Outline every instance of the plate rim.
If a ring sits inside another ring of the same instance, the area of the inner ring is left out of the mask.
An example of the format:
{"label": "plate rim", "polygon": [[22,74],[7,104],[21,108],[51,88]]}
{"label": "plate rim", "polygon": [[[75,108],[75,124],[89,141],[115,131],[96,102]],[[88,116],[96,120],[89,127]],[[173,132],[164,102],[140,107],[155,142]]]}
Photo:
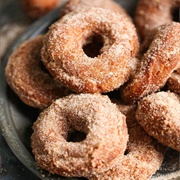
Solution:
{"label": "plate rim", "polygon": [[[7,51],[3,56],[0,62],[0,80],[1,78],[0,85],[0,131],[2,135],[5,139],[8,145],[14,154],[23,164],[25,166],[33,173],[39,178],[45,180],[49,180],[53,178],[49,177],[43,176],[43,171],[45,170],[38,171],[40,170],[32,156],[26,148],[24,144],[21,142],[17,133],[13,127],[12,119],[9,114],[10,110],[9,106],[8,105],[7,89],[8,85],[6,81],[5,72],[5,68],[9,57],[16,48],[23,42],[29,39],[31,39],[35,37],[40,34],[43,30],[48,28],[54,21],[58,20],[63,4],[63,2],[59,7],[49,13],[33,23],[33,24],[29,26],[27,30],[24,31],[22,35],[17,38],[10,46]],[[28,157],[24,157],[23,154],[25,153],[19,153],[21,152],[25,152],[26,156],[28,155]],[[21,151],[19,152],[15,151],[17,147]],[[60,179],[68,179],[64,177],[63,177]],[[78,179],[76,178],[70,178],[73,179]]]}

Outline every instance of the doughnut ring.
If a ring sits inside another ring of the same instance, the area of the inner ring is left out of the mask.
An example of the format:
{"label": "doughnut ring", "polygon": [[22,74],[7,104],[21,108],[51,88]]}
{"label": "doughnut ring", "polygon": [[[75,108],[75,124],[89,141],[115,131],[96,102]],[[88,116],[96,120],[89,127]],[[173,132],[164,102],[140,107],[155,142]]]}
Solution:
{"label": "doughnut ring", "polygon": [[62,0],[21,0],[21,4],[23,9],[27,14],[30,18],[35,19],[39,18],[44,15],[46,14],[50,11],[56,8],[60,4]]}
{"label": "doughnut ring", "polygon": [[69,13],[73,11],[78,11],[82,9],[82,8],[93,7],[98,7],[111,10],[122,15],[124,15],[128,18],[130,19],[130,18],[125,9],[122,7],[116,2],[112,0],[98,0],[94,1],[90,0],[69,0],[63,5],[62,9],[61,14],[60,16],[64,16],[64,15]]}
{"label": "doughnut ring", "polygon": [[[46,36],[42,50],[42,59],[45,65],[54,78],[65,86],[76,92],[87,93],[99,93],[112,91],[122,85],[128,79],[130,72],[129,62],[137,53],[139,44],[136,32],[131,21],[130,21],[122,15],[117,15],[112,11],[100,8],[86,8],[80,12],[75,12],[69,13],[61,18],[61,19],[52,25]],[[92,39],[97,39],[102,45],[97,56],[93,57],[89,57],[83,50],[84,46],[93,41]],[[93,15],[96,14],[96,17]]]}
{"label": "doughnut ring", "polygon": [[70,90],[56,83],[50,75],[45,69],[41,60],[40,54],[43,43],[44,36],[39,36],[35,38],[22,43],[11,55],[8,61],[6,68],[6,80],[9,85],[24,103],[35,108],[43,109],[50,105],[53,101],[59,97],[62,97],[70,93]]}
{"label": "doughnut ring", "polygon": [[[180,68],[176,70],[175,70],[171,75],[167,81],[166,84],[167,89],[171,91],[176,93],[180,93]],[[143,56],[144,53],[148,50],[149,46],[151,43],[158,29],[159,28],[152,30],[151,33],[148,34],[141,45],[139,53],[139,57],[140,59],[142,55]],[[137,68],[137,64],[135,64],[133,69],[136,70]]]}
{"label": "doughnut ring", "polygon": [[173,72],[173,71],[177,70],[180,66],[180,40],[179,42],[180,36],[180,23],[174,22],[167,24],[160,27],[157,30],[153,40],[150,45],[148,50],[143,56],[141,61],[139,67],[134,75],[126,84],[121,90],[121,94],[122,100],[126,103],[133,103],[137,101],[143,97],[153,92],[157,91],[164,86],[166,82]]}
{"label": "doughnut ring", "polygon": [[172,22],[173,18],[172,16],[174,9],[180,7],[180,0],[162,0],[164,1],[156,0],[150,0],[152,1],[146,0],[139,0],[135,13],[135,22],[139,35],[143,38],[150,32],[154,29],[162,25]]}
{"label": "doughnut ring", "polygon": [[168,80],[166,84],[167,84],[167,86],[168,90],[169,90],[176,93],[180,94],[180,69],[176,70],[178,71],[173,72],[171,76]]}
{"label": "doughnut ring", "polygon": [[156,141],[154,138],[150,137],[136,121],[135,118],[136,106],[131,106],[125,105],[118,103],[117,106],[119,110],[120,111],[126,115],[127,127],[128,125],[129,140],[127,146],[127,148],[123,157],[123,159],[114,166],[108,170],[102,173],[93,175],[88,179],[93,180],[107,180],[111,179],[116,180],[114,179],[123,180],[129,180],[133,179],[142,180],[150,179],[151,176],[159,169],[161,165],[165,155],[166,147]]}
{"label": "doughnut ring", "polygon": [[148,96],[142,99],[138,104],[138,108],[136,114],[136,118],[139,123],[148,133],[149,134],[165,145],[170,147],[176,150],[180,151],[180,115],[179,117],[180,111],[180,97],[175,94],[176,93],[169,92],[165,92],[161,92],[155,93]]}
{"label": "doughnut ring", "polygon": [[[110,167],[115,163],[117,159],[121,159],[125,151],[128,139],[128,135],[125,117],[122,113],[120,113],[115,104],[111,103],[109,98],[100,94],[79,94],[77,95],[73,94],[57,100],[49,107],[41,113],[38,119],[33,126],[34,131],[31,138],[32,142],[32,147],[35,158],[41,167],[47,170],[51,173],[55,173],[63,176],[78,177],[86,177],[91,173],[101,172]],[[79,142],[73,142],[68,139],[69,134],[75,132],[83,133],[85,137]]]}

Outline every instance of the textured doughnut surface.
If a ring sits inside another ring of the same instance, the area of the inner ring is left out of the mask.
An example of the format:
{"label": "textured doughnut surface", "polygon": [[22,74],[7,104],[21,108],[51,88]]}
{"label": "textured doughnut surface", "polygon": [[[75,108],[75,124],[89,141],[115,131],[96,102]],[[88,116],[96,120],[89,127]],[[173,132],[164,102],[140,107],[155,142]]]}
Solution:
{"label": "textured doughnut surface", "polygon": [[[45,65],[55,79],[56,79],[65,86],[77,92],[95,93],[96,92],[108,92],[113,90],[123,84],[128,79],[130,72],[129,61],[136,55],[138,48],[138,41],[135,29],[133,23],[123,16],[117,15],[111,11],[100,8],[88,8],[78,12],[68,14],[51,26],[46,38],[42,51],[42,58]],[[88,57],[83,50],[83,46],[84,46],[91,42],[93,37],[96,37],[102,41],[103,45],[99,53],[96,57]]]}
{"label": "textured doughnut surface", "polygon": [[122,98],[124,102],[129,103],[133,103],[137,101],[148,94],[157,91],[164,86],[166,82],[173,72],[173,71],[177,70],[180,66],[180,40],[179,42],[180,36],[180,23],[173,22],[162,26],[157,30],[153,40],[150,45],[149,49],[147,51],[143,56],[139,67],[134,75],[122,89],[121,94],[122,92]]}
{"label": "textured doughnut surface", "polygon": [[[80,94],[78,95],[71,95],[61,99],[56,100],[52,105],[41,113],[38,119],[33,126],[34,131],[31,138],[32,140],[32,147],[35,158],[41,167],[47,170],[51,173],[54,173],[65,176],[85,177],[92,173],[101,172],[110,167],[119,159],[121,159],[126,148],[128,137],[127,128],[124,115],[120,113],[115,104],[112,104],[110,100],[107,96],[103,96],[99,94]],[[86,136],[85,139],[79,142],[74,142],[68,141],[68,134],[73,131],[83,132]]]}
{"label": "textured doughnut surface", "polygon": [[74,11],[78,11],[82,9],[82,8],[91,7],[98,7],[111,10],[117,13],[124,15],[129,18],[130,18],[128,14],[127,14],[125,9],[120,6],[121,5],[117,3],[113,0],[68,0],[64,5],[61,12],[61,16],[62,16],[70,12]]}
{"label": "textured doughnut surface", "polygon": [[109,179],[116,180],[146,180],[150,178],[159,168],[164,158],[166,148],[155,140],[154,138],[150,137],[136,121],[135,118],[136,106],[129,106],[118,103],[117,105],[119,110],[126,115],[127,126],[128,126],[129,139],[125,155],[123,157],[122,161],[117,163],[114,167],[109,169],[109,170],[97,175],[97,174],[89,178],[91,180],[111,180]]}
{"label": "textured doughnut surface", "polygon": [[178,71],[173,72],[171,76],[170,77],[167,82],[167,86],[168,90],[172,91],[176,93],[180,94],[180,69],[176,70]]}
{"label": "textured doughnut surface", "polygon": [[138,103],[138,107],[136,115],[136,119],[140,124],[149,134],[155,138],[160,142],[170,147],[179,151],[180,151],[180,97],[173,93],[169,92],[159,92],[150,95],[144,98]]}
{"label": "textured doughnut surface", "polygon": [[24,103],[30,106],[37,108],[43,109],[51,104],[53,100],[57,99],[58,97],[62,97],[70,93],[70,90],[56,83],[50,75],[45,69],[42,62],[40,57],[41,53],[42,43],[44,36],[39,36],[35,38],[22,43],[11,55],[8,61],[6,68],[6,79],[9,85]]}
{"label": "textured doughnut surface", "polygon": [[160,26],[170,22],[173,20],[173,16],[172,16],[174,8],[180,7],[180,0],[150,0],[152,1],[146,0],[139,0],[137,6],[135,14],[135,22],[137,29],[138,32],[143,39],[149,32],[150,32],[154,29]]}

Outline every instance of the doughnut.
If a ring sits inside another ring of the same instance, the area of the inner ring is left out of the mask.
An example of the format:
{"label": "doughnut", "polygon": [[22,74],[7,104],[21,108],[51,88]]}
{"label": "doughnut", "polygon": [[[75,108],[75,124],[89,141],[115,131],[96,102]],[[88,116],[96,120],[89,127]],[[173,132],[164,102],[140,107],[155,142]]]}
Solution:
{"label": "doughnut", "polygon": [[46,14],[50,11],[56,8],[62,1],[63,0],[21,0],[21,5],[26,14],[31,18],[34,19],[40,18],[42,16]]}
{"label": "doughnut", "polygon": [[41,50],[43,43],[44,36],[40,35],[33,39],[23,42],[11,55],[8,60],[6,68],[6,79],[8,84],[23,102],[28,105],[35,108],[43,109],[50,105],[53,101],[59,97],[62,97],[70,93],[71,91],[55,82],[49,73],[45,69],[41,60]]}
{"label": "doughnut", "polygon": [[174,9],[180,7],[180,0],[162,0],[164,1],[156,0],[150,0],[152,1],[146,0],[139,0],[137,5],[134,17],[137,30],[140,36],[144,39],[144,37],[154,29],[162,25],[169,23],[173,20],[173,16],[172,16]]}
{"label": "doughnut", "polygon": [[168,80],[166,84],[168,89],[169,90],[174,92],[180,94],[180,69],[176,70],[178,71],[173,72],[169,79]]}
{"label": "doughnut", "polygon": [[82,8],[91,7],[98,7],[111,10],[119,14],[124,15],[128,18],[130,19],[130,18],[125,9],[122,7],[116,2],[112,0],[98,0],[94,1],[90,0],[69,0],[63,5],[62,10],[60,16],[64,16],[64,15],[69,13],[73,11],[78,11],[82,9]]}
{"label": "doughnut", "polygon": [[129,139],[125,153],[122,160],[119,162],[117,162],[115,166],[104,172],[98,174],[94,174],[87,179],[92,180],[111,180],[109,179],[118,180],[145,180],[150,179],[150,178],[160,167],[164,158],[166,150],[166,147],[159,143],[153,138],[146,133],[140,125],[136,122],[135,117],[136,110],[137,106],[133,105],[130,106],[119,103],[116,102],[118,108],[120,112],[124,113],[126,116],[127,125],[128,127]]}
{"label": "doughnut", "polygon": [[126,103],[132,104],[136,102],[145,96],[159,90],[163,87],[168,79],[175,70],[179,69],[180,65],[180,40],[179,42],[180,36],[180,23],[174,22],[159,27],[155,34],[154,38],[145,54],[144,54],[142,58],[139,66],[135,73],[124,86],[120,89],[122,100]]}
{"label": "doughnut", "polygon": [[[84,8],[82,11],[69,13],[51,26],[46,36],[42,50],[42,60],[44,64],[54,78],[65,86],[76,92],[83,93],[103,93],[112,91],[122,85],[128,78],[130,74],[130,69],[129,61],[136,56],[139,45],[137,35],[133,24],[126,18],[122,15],[117,15],[112,11],[100,8]],[[92,42],[95,38],[102,46],[98,54],[94,57],[89,56],[84,52],[83,47]]]}
{"label": "doughnut", "polygon": [[[73,94],[62,98],[58,99],[49,107],[42,112],[33,126],[34,131],[31,137],[32,151],[38,164],[43,168],[54,174],[55,173],[63,176],[78,177],[86,177],[91,173],[101,172],[112,166],[118,160],[122,157],[126,148],[128,139],[128,135],[125,117],[110,100],[107,96],[99,94]],[[79,134],[84,133],[84,138],[77,142],[72,141],[67,138],[74,132],[79,132]]]}
{"label": "doughnut", "polygon": [[[180,93],[180,67],[179,69],[174,71],[169,78],[166,83],[167,89],[176,93]],[[149,46],[151,43],[158,29],[157,27],[156,29],[152,30],[151,33],[148,34],[144,40],[140,47],[139,56],[140,59],[147,50],[148,50]],[[133,67],[135,73],[136,68],[137,70],[137,65]]]}
{"label": "doughnut", "polygon": [[155,93],[143,98],[138,104],[138,108],[136,114],[136,118],[139,123],[148,133],[149,134],[165,145],[170,147],[176,150],[180,151],[180,115],[179,117],[180,111],[180,98],[177,94],[170,92],[166,92],[160,91],[162,92]]}

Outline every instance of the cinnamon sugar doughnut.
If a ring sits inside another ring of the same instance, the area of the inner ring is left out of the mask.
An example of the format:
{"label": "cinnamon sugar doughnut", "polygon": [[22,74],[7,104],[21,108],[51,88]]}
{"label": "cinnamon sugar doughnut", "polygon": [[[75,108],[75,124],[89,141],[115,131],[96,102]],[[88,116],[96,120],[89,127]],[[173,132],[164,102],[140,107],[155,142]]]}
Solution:
{"label": "cinnamon sugar doughnut", "polygon": [[[71,95],[57,100],[49,107],[41,113],[38,119],[33,126],[34,133],[32,135],[32,147],[35,158],[41,167],[47,170],[51,173],[55,173],[64,176],[86,177],[93,172],[101,172],[110,167],[119,159],[122,157],[126,148],[128,137],[127,129],[124,115],[118,111],[116,105],[112,104],[110,100],[107,96],[103,96],[99,94],[80,94],[78,95]],[[77,131],[85,134],[84,140],[77,142],[67,141],[70,131]]]}
{"label": "cinnamon sugar doughnut", "polygon": [[139,2],[138,2],[135,14],[135,23],[138,31],[141,37],[143,38],[150,32],[154,29],[164,24],[169,23],[173,20],[172,14],[175,8],[176,8],[180,7],[180,0],[162,0],[164,1],[158,0],[150,0],[152,1],[146,0],[139,0]]}
{"label": "cinnamon sugar doughnut", "polygon": [[159,169],[164,158],[166,147],[156,141],[154,138],[150,137],[136,121],[135,118],[136,106],[129,106],[118,103],[117,105],[119,110],[126,115],[127,127],[128,125],[129,140],[127,146],[126,152],[121,162],[117,162],[115,166],[111,168],[107,171],[97,174],[92,175],[89,179],[92,180],[133,180],[145,180],[150,179],[151,176]]}
{"label": "cinnamon sugar doughnut", "polygon": [[[166,84],[167,89],[176,93],[180,93],[180,69],[176,70],[171,74],[171,75],[167,81]],[[139,57],[143,56],[144,53],[148,50],[149,46],[153,40],[154,39],[154,35],[157,33],[158,29],[159,28],[152,30],[151,33],[148,34],[144,40],[140,47],[139,56]],[[135,71],[138,68],[134,68]],[[136,65],[135,67],[137,67]]]}
{"label": "cinnamon sugar doughnut", "polygon": [[[75,12],[69,13],[50,27],[50,29],[46,37],[42,51],[42,58],[45,65],[55,79],[60,82],[65,86],[77,92],[96,93],[108,92],[113,90],[123,84],[128,79],[130,72],[129,62],[136,54],[138,50],[138,40],[134,25],[123,16],[117,15],[111,11],[100,8],[86,8],[79,12]],[[99,54],[95,57],[90,57],[83,52],[83,47],[93,40],[95,38],[102,43],[102,48],[100,48]]]}
{"label": "cinnamon sugar doughnut", "polygon": [[124,15],[128,18],[130,19],[130,18],[125,9],[122,7],[116,2],[112,0],[93,0],[95,1],[89,0],[68,0],[64,5],[62,8],[61,15],[61,16],[65,16],[64,15],[73,11],[78,11],[82,9],[82,8],[93,7],[98,7],[111,10],[119,14]]}
{"label": "cinnamon sugar doughnut", "polygon": [[180,23],[174,22],[162,26],[157,30],[153,40],[149,48],[142,58],[141,63],[135,74],[121,90],[122,95],[121,96],[124,102],[129,103],[133,103],[137,101],[146,95],[159,90],[160,88],[164,86],[166,82],[173,72],[180,67],[180,40],[179,42],[180,36]]}
{"label": "cinnamon sugar doughnut", "polygon": [[159,92],[150,95],[142,99],[138,104],[138,108],[136,114],[136,118],[137,120],[140,124],[149,134],[155,138],[160,142],[176,150],[180,151],[180,97],[173,93],[169,92]]}
{"label": "cinnamon sugar doughnut", "polygon": [[42,42],[45,36],[39,36],[35,38],[22,43],[10,56],[6,68],[6,78],[9,85],[24,103],[30,106],[37,108],[43,109],[51,104],[53,100],[57,99],[58,97],[62,97],[71,92],[69,90],[55,82],[48,72],[45,69],[42,64],[40,54],[42,46]]}
{"label": "cinnamon sugar doughnut", "polygon": [[50,11],[56,8],[62,1],[63,0],[21,0],[21,3],[22,7],[27,14],[27,15],[33,19],[36,19],[44,15]]}
{"label": "cinnamon sugar doughnut", "polygon": [[169,78],[167,82],[167,86],[168,90],[172,91],[176,93],[180,94],[180,69],[176,70],[178,71],[173,72],[173,73],[170,78]]}

